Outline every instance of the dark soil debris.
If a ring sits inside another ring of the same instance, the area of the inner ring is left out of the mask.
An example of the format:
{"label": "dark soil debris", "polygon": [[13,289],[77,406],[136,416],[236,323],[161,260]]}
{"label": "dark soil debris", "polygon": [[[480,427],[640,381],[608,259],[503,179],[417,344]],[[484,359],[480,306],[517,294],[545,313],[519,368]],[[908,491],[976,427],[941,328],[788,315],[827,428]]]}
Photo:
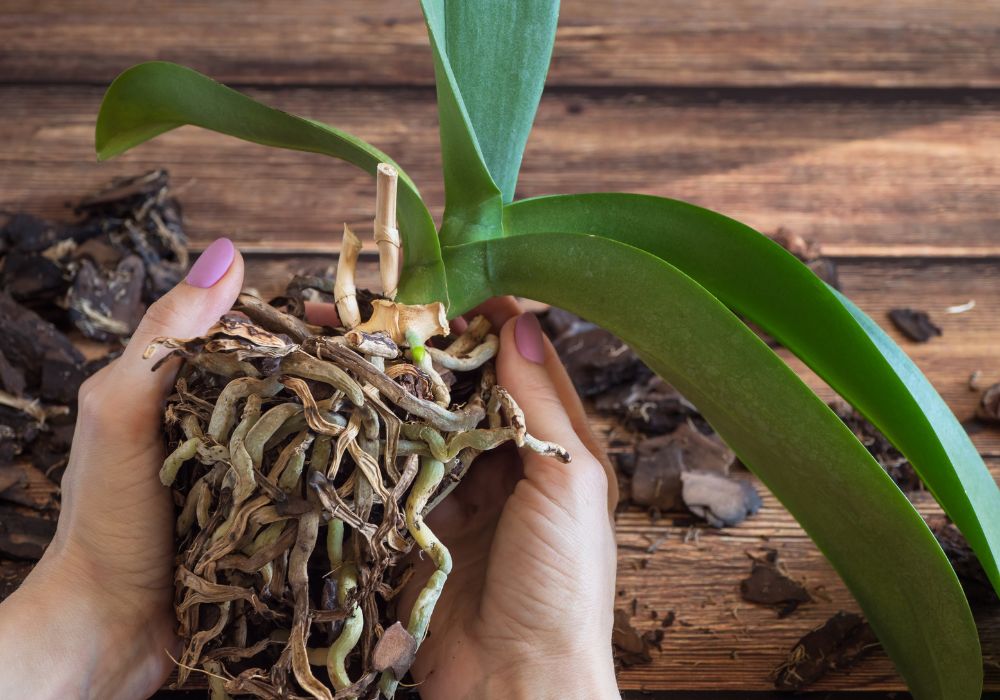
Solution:
{"label": "dark soil debris", "polygon": [[[116,356],[149,304],[177,283],[187,267],[187,238],[183,231],[180,205],[171,197],[167,172],[158,170],[136,177],[116,180],[111,186],[80,201],[73,209],[77,218],[71,222],[52,222],[24,213],[12,213],[0,225],[0,332],[5,340],[0,355],[0,512],[0,590],[28,572],[30,565],[13,565],[2,558],[38,559],[51,537],[59,507],[58,483],[67,460],[75,422],[77,392],[82,382]],[[87,352],[98,357],[88,360],[74,344],[83,336],[94,341]],[[3,504],[11,504],[31,510],[15,510]]]}
{"label": "dark soil debris", "polygon": [[910,463],[876,427],[844,401],[836,400],[829,404],[831,408],[850,429],[889,475],[901,490],[908,492],[923,490],[924,486]]}
{"label": "dark soil debris", "polygon": [[670,625],[661,624],[660,628],[641,632],[632,626],[630,613],[626,609],[617,608],[614,613],[614,623],[612,635],[612,642],[616,668],[622,668],[651,662],[651,650],[655,648],[659,650],[665,635],[664,628]]}
{"label": "dark soil debris", "polygon": [[941,329],[932,322],[927,312],[906,308],[897,308],[889,311],[888,315],[894,326],[906,337],[916,342],[925,342],[936,336],[942,335]]}
{"label": "dark soil debris", "polygon": [[778,610],[778,617],[782,618],[791,614],[802,604],[811,602],[812,598],[803,585],[789,576],[779,559],[778,552],[772,549],[766,549],[761,557],[748,554],[752,561],[751,575],[740,582],[740,589],[743,599],[749,602],[772,606]]}
{"label": "dark soil debris", "polygon": [[970,603],[974,606],[992,606],[1000,604],[1000,600],[981,565],[959,529],[945,516],[938,516],[928,520],[928,524],[956,572]]}
{"label": "dark soil debris", "polygon": [[781,690],[800,690],[817,681],[829,671],[850,668],[879,646],[875,634],[860,615],[840,611],[821,626],[803,636],[790,652],[788,658],[774,671],[775,687]]}
{"label": "dark soil debris", "polygon": [[567,312],[552,308],[545,316],[543,324],[581,396],[590,397],[637,380],[651,377],[652,373],[629,347],[610,333]]}

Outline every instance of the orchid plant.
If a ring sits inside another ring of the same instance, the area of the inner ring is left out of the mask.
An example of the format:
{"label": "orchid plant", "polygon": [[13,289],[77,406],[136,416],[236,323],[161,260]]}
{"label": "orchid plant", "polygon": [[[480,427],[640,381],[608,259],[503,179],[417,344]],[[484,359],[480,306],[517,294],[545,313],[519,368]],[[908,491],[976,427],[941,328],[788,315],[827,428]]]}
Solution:
{"label": "orchid plant", "polygon": [[398,168],[398,222],[404,258],[397,299],[410,304],[442,302],[452,318],[493,296],[511,294],[559,306],[599,324],[624,339],[647,364],[695,403],[712,426],[802,525],[842,577],[917,699],[978,699],[982,685],[982,660],[975,622],[954,570],[920,515],[850,430],[741,319],[749,320],[781,342],[878,427],[911,462],[924,483],[966,537],[995,588],[1000,589],[1000,490],[959,422],[917,367],[869,317],[769,238],[722,214],[663,197],[622,193],[555,195],[513,200],[523,152],[540,99],[556,33],[559,0],[422,0],[435,69],[446,202],[438,227],[412,181],[384,152],[334,127],[265,106],[190,69],[168,62],[143,63],[123,72],[108,89],[97,120],[96,147],[100,159],[109,159],[180,125],[194,125],[260,144],[335,156],[374,174],[380,162]]}

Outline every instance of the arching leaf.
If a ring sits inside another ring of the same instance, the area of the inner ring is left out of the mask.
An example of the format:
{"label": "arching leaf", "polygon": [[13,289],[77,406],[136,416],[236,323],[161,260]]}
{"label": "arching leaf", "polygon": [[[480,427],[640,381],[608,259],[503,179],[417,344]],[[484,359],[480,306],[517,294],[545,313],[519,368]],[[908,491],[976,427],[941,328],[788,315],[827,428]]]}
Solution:
{"label": "arching leaf", "polygon": [[891,658],[918,700],[973,700],[981,696],[982,662],[975,624],[956,575],[925,523],[884,471],[833,412],[778,357],[723,304],[679,269],[643,251],[606,238],[556,233],[539,233],[477,242],[444,250],[457,308],[468,307],[491,295],[515,294],[557,305],[604,326],[630,344],[653,369],[694,402],[709,422],[790,511],[832,563],[854,595]]}
{"label": "arching leaf", "polygon": [[968,540],[996,589],[1000,592],[1000,490],[958,420],[915,365],[876,324],[775,243],[745,225],[714,212],[682,202],[645,195],[603,193],[546,197],[516,203],[505,210],[505,229],[507,236],[555,230],[607,237],[646,251],[679,268],[727,305],[778,339],[877,426],[912,463],[921,478]]}
{"label": "arching leaf", "polygon": [[446,283],[437,236],[432,219],[413,182],[386,154],[355,137],[319,122],[291,115],[262,104],[191,69],[167,62],[149,62],[132,67],[117,77],[106,92],[97,121],[95,145],[100,160],[111,158],[174,128],[190,124],[260,144],[288,149],[320,153],[348,161],[374,175],[379,162],[393,163],[399,171],[398,216],[404,248],[404,268],[400,290],[401,299],[414,302],[447,300]]}

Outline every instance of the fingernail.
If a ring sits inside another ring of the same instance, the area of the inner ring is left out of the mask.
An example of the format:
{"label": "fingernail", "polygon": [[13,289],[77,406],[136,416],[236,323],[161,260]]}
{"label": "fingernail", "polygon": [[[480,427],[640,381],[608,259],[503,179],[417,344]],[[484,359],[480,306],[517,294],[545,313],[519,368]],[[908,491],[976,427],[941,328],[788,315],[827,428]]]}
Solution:
{"label": "fingernail", "polygon": [[235,256],[235,246],[228,238],[218,238],[206,248],[196,261],[190,270],[185,280],[190,285],[201,288],[209,288],[219,281],[225,274],[231,265]]}
{"label": "fingernail", "polygon": [[521,356],[528,360],[537,364],[543,364],[545,359],[545,348],[543,335],[538,319],[533,313],[527,312],[520,315],[515,322],[514,333],[515,343]]}

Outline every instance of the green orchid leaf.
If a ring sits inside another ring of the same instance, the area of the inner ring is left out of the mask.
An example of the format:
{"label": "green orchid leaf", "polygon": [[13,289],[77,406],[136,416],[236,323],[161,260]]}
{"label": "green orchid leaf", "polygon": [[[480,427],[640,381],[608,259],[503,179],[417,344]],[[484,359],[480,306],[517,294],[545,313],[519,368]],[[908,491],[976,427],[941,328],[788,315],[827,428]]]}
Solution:
{"label": "green orchid leaf", "polygon": [[379,162],[393,163],[399,172],[397,213],[404,251],[404,269],[401,281],[400,298],[413,303],[448,299],[440,249],[433,221],[412,180],[384,153],[355,137],[319,122],[295,116],[264,105],[189,68],[166,62],[148,62],[128,69],[113,82],[104,96],[96,126],[96,149],[101,160],[111,158],[163,133],[184,125],[194,125],[263,145],[324,154],[348,161],[374,175]]}
{"label": "green orchid leaf", "polygon": [[981,655],[975,624],[954,571],[921,517],[848,428],[770,349],[712,294],[673,266],[645,252],[607,238],[556,233],[541,233],[476,242],[443,250],[457,307],[469,307],[488,296],[514,294],[557,305],[604,326],[630,344],[653,369],[695,403],[706,419],[797,519],[842,576],[915,696],[922,700],[972,700],[980,696],[982,681]]}
{"label": "green orchid leaf", "polygon": [[[651,196],[611,193],[546,197],[514,203],[505,210],[505,233],[510,236],[556,230],[607,237],[641,249],[679,268],[727,305],[778,339],[878,427],[911,462],[923,481],[967,538],[996,589],[1000,592],[1000,490],[962,426],[912,361],[870,319],[834,291],[785,250],[751,228],[719,214],[686,203]],[[611,289],[630,288],[628,277]]]}
{"label": "green orchid leaf", "polygon": [[512,200],[524,150],[543,89],[555,38],[559,9],[559,0],[443,0],[446,53],[488,170],[503,194],[504,203]]}
{"label": "green orchid leaf", "polygon": [[500,229],[502,217],[502,196],[488,169],[453,69],[448,52],[449,20],[449,6],[454,4],[445,0],[421,0],[434,58],[444,182],[446,201],[440,236],[442,244],[456,244],[495,236]]}

